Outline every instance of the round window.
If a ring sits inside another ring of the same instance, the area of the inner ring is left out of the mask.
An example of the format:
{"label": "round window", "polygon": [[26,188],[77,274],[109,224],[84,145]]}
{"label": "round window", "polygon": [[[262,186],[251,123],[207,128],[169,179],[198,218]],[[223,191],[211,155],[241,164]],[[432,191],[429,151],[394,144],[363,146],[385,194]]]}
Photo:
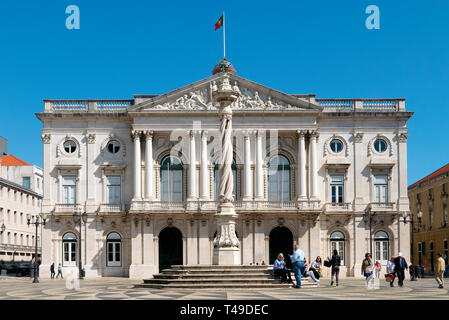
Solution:
{"label": "round window", "polygon": [[77,147],[75,142],[72,140],[68,140],[64,142],[63,146],[66,153],[73,154],[76,150]]}
{"label": "round window", "polygon": [[385,140],[381,139],[376,139],[374,143],[374,148],[377,152],[382,153],[386,151],[387,149],[387,144]]}
{"label": "round window", "polygon": [[343,149],[343,144],[341,140],[335,139],[330,142],[330,146],[331,150],[335,153],[338,153],[342,151]]}
{"label": "round window", "polygon": [[109,153],[115,154],[119,152],[120,148],[120,143],[114,139],[107,144],[107,149]]}

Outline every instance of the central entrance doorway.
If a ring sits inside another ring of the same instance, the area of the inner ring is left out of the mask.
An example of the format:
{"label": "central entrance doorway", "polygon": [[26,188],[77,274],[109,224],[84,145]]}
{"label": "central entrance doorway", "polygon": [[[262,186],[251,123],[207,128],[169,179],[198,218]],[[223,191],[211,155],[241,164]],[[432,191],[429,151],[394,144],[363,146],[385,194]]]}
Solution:
{"label": "central entrance doorway", "polygon": [[287,263],[290,260],[288,255],[293,253],[293,234],[287,227],[279,226],[273,229],[270,233],[269,238],[269,264],[273,264],[279,253],[283,253]]}
{"label": "central entrance doorway", "polygon": [[183,265],[183,244],[182,235],[178,228],[172,227],[166,227],[160,232],[159,237],[159,273],[164,269],[169,269],[173,265]]}

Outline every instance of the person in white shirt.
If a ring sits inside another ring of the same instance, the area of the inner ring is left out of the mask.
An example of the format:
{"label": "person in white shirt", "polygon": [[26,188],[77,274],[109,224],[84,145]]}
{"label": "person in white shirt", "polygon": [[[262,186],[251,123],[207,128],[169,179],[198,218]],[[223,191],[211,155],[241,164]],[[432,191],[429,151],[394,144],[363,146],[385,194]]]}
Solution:
{"label": "person in white shirt", "polygon": [[394,287],[394,283],[395,275],[394,277],[395,272],[395,268],[394,257],[392,257],[387,263],[387,274],[389,274],[391,276],[390,287]]}
{"label": "person in white shirt", "polygon": [[291,257],[291,261],[293,265],[293,268],[296,281],[296,285],[295,288],[301,288],[301,276],[304,272],[305,270],[305,266],[304,261],[305,255],[303,251],[295,244],[294,247],[294,251],[293,255],[289,256]]}

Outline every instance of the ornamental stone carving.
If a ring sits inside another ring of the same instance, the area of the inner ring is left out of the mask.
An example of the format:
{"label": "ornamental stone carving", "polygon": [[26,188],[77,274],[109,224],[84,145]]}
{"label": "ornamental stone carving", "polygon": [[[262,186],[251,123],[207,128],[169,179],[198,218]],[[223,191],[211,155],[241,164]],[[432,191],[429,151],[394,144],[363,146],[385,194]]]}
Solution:
{"label": "ornamental stone carving", "polygon": [[51,134],[43,134],[42,133],[41,138],[44,144],[50,144],[51,140]]}
{"label": "ornamental stone carving", "polygon": [[91,133],[87,133],[86,135],[86,139],[89,145],[90,144],[94,144],[96,140],[96,135]]}
{"label": "ornamental stone carving", "polygon": [[408,138],[408,133],[400,133],[399,132],[398,137],[399,142],[404,143],[406,143]]}
{"label": "ornamental stone carving", "polygon": [[359,132],[357,133],[355,133],[354,136],[354,141],[357,143],[361,143],[363,142],[363,138],[364,134]]}
{"label": "ornamental stone carving", "polygon": [[233,247],[238,248],[240,243],[238,239],[235,234],[235,226],[232,222],[231,224],[221,224],[219,229],[217,231],[217,235],[215,239],[214,240],[214,247],[216,248],[221,247],[219,248],[228,247]]}

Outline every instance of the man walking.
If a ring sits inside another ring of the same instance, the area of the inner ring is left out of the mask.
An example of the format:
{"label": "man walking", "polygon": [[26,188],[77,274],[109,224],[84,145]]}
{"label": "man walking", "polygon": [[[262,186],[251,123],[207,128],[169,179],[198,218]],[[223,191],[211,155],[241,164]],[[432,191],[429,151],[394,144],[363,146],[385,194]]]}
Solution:
{"label": "man walking", "polygon": [[295,288],[301,288],[301,276],[304,272],[305,271],[305,267],[304,260],[305,256],[304,252],[300,249],[298,247],[295,243],[294,248],[294,252],[292,256],[291,254],[291,261],[293,265],[293,268],[296,281],[296,285]]}
{"label": "man walking", "polygon": [[401,252],[399,252],[398,257],[394,260],[395,266],[395,271],[397,275],[398,279],[398,283],[400,287],[402,287],[405,276],[405,269],[409,270],[408,269],[408,266],[406,261]]}
{"label": "man walking", "polygon": [[440,287],[437,288],[443,288],[444,283],[443,278],[444,273],[445,269],[445,262],[443,258],[442,257],[441,253],[438,253],[437,256],[436,263],[434,268],[435,272],[435,278]]}
{"label": "man walking", "polygon": [[62,279],[63,279],[62,271],[62,267],[61,264],[59,264],[58,269],[58,273],[56,277],[57,279],[59,276],[60,274]]}
{"label": "man walking", "polygon": [[50,265],[51,279],[54,279],[55,275],[55,267],[53,262],[51,266]]}

